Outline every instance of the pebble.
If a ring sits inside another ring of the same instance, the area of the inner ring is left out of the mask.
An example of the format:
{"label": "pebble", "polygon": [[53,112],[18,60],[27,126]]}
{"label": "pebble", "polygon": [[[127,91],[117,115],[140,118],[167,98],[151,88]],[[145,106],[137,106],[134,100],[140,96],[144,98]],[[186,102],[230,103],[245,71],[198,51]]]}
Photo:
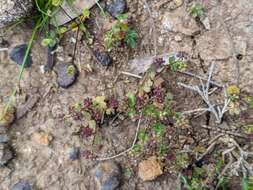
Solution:
{"label": "pebble", "polygon": [[27,181],[20,181],[14,185],[11,190],[32,190],[31,186],[30,185]]}
{"label": "pebble", "polygon": [[71,148],[69,151],[69,159],[71,160],[75,160],[79,159],[80,155],[80,148],[78,147],[73,147],[75,148]]}
{"label": "pebble", "polygon": [[7,164],[13,157],[13,153],[10,146],[6,144],[0,144],[0,165],[2,166]]}
{"label": "pebble", "polygon": [[157,162],[157,157],[153,156],[149,158],[148,159],[141,162],[139,164],[138,174],[140,178],[144,181],[150,181],[155,179],[159,176],[163,174],[162,168],[158,161]]}
{"label": "pebble", "polygon": [[8,135],[6,134],[0,134],[0,144],[4,144],[9,142],[9,140],[10,140]]}
{"label": "pebble", "polygon": [[107,162],[100,163],[95,169],[95,181],[97,185],[97,190],[115,190],[119,187],[121,179],[121,171],[120,166],[116,163],[111,161],[107,161]]}
{"label": "pebble", "polygon": [[53,139],[53,137],[48,133],[44,132],[40,131],[42,132],[37,132],[32,135],[32,140],[38,144],[48,146]]}
{"label": "pebble", "polygon": [[[22,45],[15,46],[11,51],[9,55],[11,60],[15,62],[16,64],[21,65],[22,65],[24,57],[25,57],[26,51],[28,46],[26,45],[28,44],[20,44]],[[32,64],[32,59],[30,53],[28,55],[27,61],[25,65],[25,67],[30,67]]]}
{"label": "pebble", "polygon": [[71,86],[75,82],[77,78],[78,72],[75,66],[71,64],[63,64],[58,67],[56,73],[57,71],[57,83],[63,88],[67,88]]}
{"label": "pebble", "polygon": [[107,10],[111,15],[112,16],[115,18],[121,14],[122,14],[126,11],[127,5],[125,0],[114,0],[112,3],[107,6]]}
{"label": "pebble", "polygon": [[99,62],[104,66],[108,66],[112,64],[112,58],[107,54],[109,53],[96,51],[95,54],[96,57]]}

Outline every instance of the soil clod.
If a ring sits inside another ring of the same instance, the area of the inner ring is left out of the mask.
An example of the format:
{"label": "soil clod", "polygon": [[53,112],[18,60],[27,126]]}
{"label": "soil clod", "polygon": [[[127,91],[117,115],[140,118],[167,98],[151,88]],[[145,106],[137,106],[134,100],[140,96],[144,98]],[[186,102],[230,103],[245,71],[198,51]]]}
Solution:
{"label": "soil clod", "polygon": [[[25,57],[26,51],[28,47],[27,44],[20,44],[22,45],[15,46],[11,51],[9,55],[11,60],[15,62],[16,64],[21,65],[22,65],[23,61]],[[30,52],[28,55],[28,58],[25,64],[25,67],[30,67],[32,64],[32,59],[30,55]]]}
{"label": "soil clod", "polygon": [[138,173],[140,178],[144,181],[149,181],[153,180],[159,176],[163,174],[163,172],[161,166],[157,160],[158,159],[154,156],[152,157],[151,157],[146,160],[142,161],[139,165],[139,169]]}

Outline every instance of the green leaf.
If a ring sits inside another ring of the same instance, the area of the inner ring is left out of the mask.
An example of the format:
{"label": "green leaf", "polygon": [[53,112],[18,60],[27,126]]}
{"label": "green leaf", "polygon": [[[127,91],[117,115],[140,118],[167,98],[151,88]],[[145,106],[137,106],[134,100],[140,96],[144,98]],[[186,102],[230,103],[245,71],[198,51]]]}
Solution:
{"label": "green leaf", "polygon": [[52,5],[56,7],[57,7],[61,4],[61,0],[52,0]]}
{"label": "green leaf", "polygon": [[84,9],[82,13],[82,14],[84,17],[85,18],[89,18],[90,14],[90,13],[89,9]]}
{"label": "green leaf", "polygon": [[128,18],[128,14],[126,12],[125,14],[121,14],[116,17],[119,21],[122,21],[127,19]]}
{"label": "green leaf", "polygon": [[163,137],[165,135],[166,131],[166,126],[160,123],[155,123],[152,127],[154,130],[157,137]]}
{"label": "green leaf", "polygon": [[128,30],[125,36],[125,39],[124,40],[128,47],[132,48],[133,49],[137,47],[137,41],[138,35],[136,31],[131,29],[129,30]]}
{"label": "green leaf", "polygon": [[147,142],[148,140],[148,136],[145,131],[140,131],[138,134],[138,140],[139,140],[143,143]]}
{"label": "green leaf", "polygon": [[135,108],[136,102],[136,98],[134,93],[129,92],[127,95],[128,100],[128,104],[130,108]]}
{"label": "green leaf", "polygon": [[148,105],[144,108],[143,113],[146,117],[147,116],[158,118],[160,117],[160,113],[156,108],[154,105]]}

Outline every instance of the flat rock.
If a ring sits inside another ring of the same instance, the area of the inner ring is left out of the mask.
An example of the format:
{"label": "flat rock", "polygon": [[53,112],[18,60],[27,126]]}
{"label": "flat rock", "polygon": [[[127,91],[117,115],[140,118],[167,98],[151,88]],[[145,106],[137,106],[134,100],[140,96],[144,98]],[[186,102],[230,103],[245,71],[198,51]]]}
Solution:
{"label": "flat rock", "polygon": [[163,174],[162,168],[157,159],[155,156],[153,156],[149,158],[148,159],[141,162],[139,164],[138,174],[140,178],[144,181],[150,181],[155,179],[159,176]]}
{"label": "flat rock", "polygon": [[115,190],[119,187],[121,179],[121,170],[118,164],[114,162],[108,161],[109,162],[104,162],[99,164],[95,169],[94,173],[95,181],[97,186],[97,190]]}
{"label": "flat rock", "polygon": [[15,21],[17,21],[23,17],[30,15],[33,5],[33,1],[31,0],[1,0],[0,3],[0,28],[1,28]]}
{"label": "flat rock", "polygon": [[[27,48],[27,44],[20,44],[22,45],[15,46],[11,51],[9,55],[11,60],[15,62],[17,64],[21,66],[23,62],[26,52]],[[25,65],[25,67],[30,67],[32,64],[32,59],[30,53],[28,55],[27,61]]]}
{"label": "flat rock", "polygon": [[61,4],[62,9],[59,9],[59,10],[55,17],[53,24],[57,26],[59,26],[65,24],[69,22],[78,16],[81,15],[84,9],[90,9],[95,3],[96,5],[96,0],[75,0],[73,3],[73,5],[69,5],[66,0],[64,0],[62,6]]}
{"label": "flat rock", "polygon": [[203,60],[222,60],[230,58],[232,55],[232,46],[231,42],[228,37],[228,36],[225,32],[219,31],[209,31],[201,35],[201,36],[197,42],[197,48],[199,52],[200,56]]}
{"label": "flat rock", "polygon": [[2,166],[8,163],[13,157],[13,153],[9,145],[5,144],[0,144],[0,165]]}
{"label": "flat rock", "polygon": [[76,67],[74,65],[70,64],[61,64],[63,65],[59,65],[56,71],[57,73],[57,83],[63,88],[68,88],[70,86],[76,81],[78,72],[77,71]]}
{"label": "flat rock", "polygon": [[29,182],[25,181],[20,181],[14,185],[11,190],[32,190],[31,186],[30,186]]}
{"label": "flat rock", "polygon": [[163,15],[161,19],[162,19],[161,23],[162,27],[162,33],[171,32],[178,32],[186,35],[191,36],[199,32],[200,30],[200,29],[197,25],[196,21],[191,17],[189,15],[182,6],[181,8],[176,9],[172,12],[168,12]]}
{"label": "flat rock", "polygon": [[107,6],[107,10],[110,14],[112,16],[115,18],[121,14],[123,14],[126,10],[127,7],[126,0],[114,0],[112,3]]}

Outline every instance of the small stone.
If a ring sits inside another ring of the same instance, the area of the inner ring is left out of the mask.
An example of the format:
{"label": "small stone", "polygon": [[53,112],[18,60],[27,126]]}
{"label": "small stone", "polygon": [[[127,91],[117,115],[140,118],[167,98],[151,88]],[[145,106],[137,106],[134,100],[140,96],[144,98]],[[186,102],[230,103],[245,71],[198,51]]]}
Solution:
{"label": "small stone", "polygon": [[53,139],[53,137],[49,134],[45,132],[40,131],[42,132],[37,132],[32,135],[32,140],[37,143],[41,145],[43,145],[48,146]]}
{"label": "small stone", "polygon": [[15,119],[15,108],[11,106],[6,110],[6,106],[5,105],[1,105],[0,108],[0,128],[5,128],[11,125]]}
{"label": "small stone", "polygon": [[183,4],[183,0],[173,0],[176,6],[178,7],[182,5]]}
{"label": "small stone", "polygon": [[8,143],[9,139],[10,140],[8,135],[6,134],[0,134],[0,144],[3,144]]}
{"label": "small stone", "polygon": [[143,161],[139,164],[139,168],[138,173],[139,177],[144,181],[148,181],[153,180],[159,176],[163,174],[162,168],[157,160],[158,159],[154,156],[153,156],[149,158],[148,159]]}
{"label": "small stone", "polygon": [[71,148],[69,151],[69,159],[71,160],[75,160],[79,159],[80,155],[80,148],[78,147],[73,147],[75,148]]}
{"label": "small stone", "polygon": [[[27,44],[20,44],[22,45],[15,46],[11,51],[9,55],[11,60],[15,62],[16,64],[21,65],[22,65],[26,52],[27,48],[28,48]],[[32,64],[32,59],[30,54],[29,52],[27,60],[25,64],[25,67],[30,67]]]}
{"label": "small stone", "polygon": [[32,190],[31,186],[30,186],[29,182],[25,181],[20,181],[14,185],[11,190]]}
{"label": "small stone", "polygon": [[10,146],[6,144],[0,144],[0,165],[2,166],[7,164],[13,157],[13,153]]}
{"label": "small stone", "polygon": [[204,26],[206,30],[210,30],[211,29],[211,25],[208,17],[203,17],[205,18],[201,18],[200,20]]}
{"label": "small stone", "polygon": [[57,72],[57,81],[60,87],[61,86],[63,88],[67,88],[73,84],[76,80],[77,78],[78,72],[75,66],[71,64],[63,64],[59,66],[56,72]]}
{"label": "small stone", "polygon": [[121,178],[121,170],[118,164],[114,162],[108,161],[109,162],[104,162],[99,164],[96,168],[94,173],[95,175],[95,181],[97,185],[97,189],[100,190],[115,190],[119,187]]}
{"label": "small stone", "polygon": [[122,14],[126,11],[127,5],[125,0],[114,0],[112,3],[107,6],[107,10],[111,15],[112,16],[115,18],[121,14]]}
{"label": "small stone", "polygon": [[99,62],[104,66],[108,66],[112,64],[112,60],[111,58],[106,52],[102,52],[96,51],[95,54],[96,57]]}

